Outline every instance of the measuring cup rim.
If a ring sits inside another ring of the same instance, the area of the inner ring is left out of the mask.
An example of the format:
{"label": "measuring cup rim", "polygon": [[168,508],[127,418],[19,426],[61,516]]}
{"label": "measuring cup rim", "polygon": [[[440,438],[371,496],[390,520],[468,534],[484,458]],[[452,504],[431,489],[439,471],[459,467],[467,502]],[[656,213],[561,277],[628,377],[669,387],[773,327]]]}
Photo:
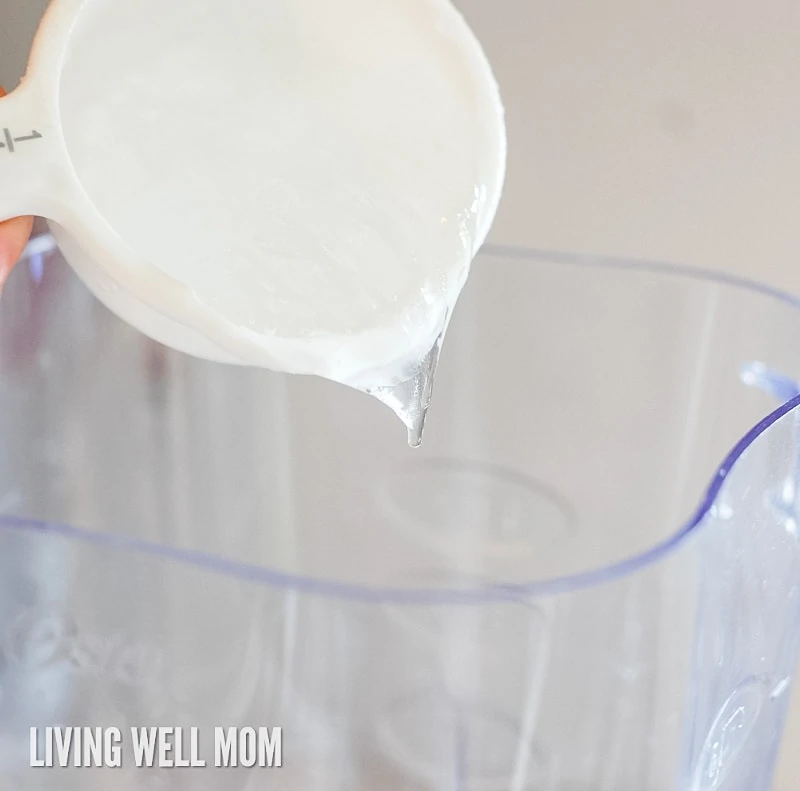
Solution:
{"label": "measuring cup rim", "polygon": [[[237,320],[220,304],[199,295],[190,283],[157,264],[153,256],[133,247],[113,223],[84,182],[83,167],[70,143],[64,99],[65,69],[81,15],[92,0],[51,0],[37,31],[31,50],[25,82],[15,91],[20,115],[35,106],[43,124],[49,125],[54,147],[47,149],[49,160],[41,178],[17,178],[16,182],[29,185],[23,208],[12,206],[14,212],[46,216],[81,252],[68,258],[74,269],[95,294],[105,293],[107,307],[145,332],[159,326],[164,337],[152,336],[171,346],[170,337],[187,338],[206,358],[254,365],[282,372],[320,376],[360,388],[365,373],[395,365],[395,360],[386,360],[376,349],[394,345],[396,332],[380,321],[348,336],[345,345],[338,330],[311,336],[302,332],[263,331]],[[505,118],[500,89],[483,47],[462,14],[447,0],[427,0],[433,12],[461,29],[455,40],[459,51],[469,53],[468,64],[485,63],[474,85],[495,108],[490,125],[493,139],[497,137],[499,163],[491,187],[475,195],[481,218],[474,241],[476,249],[486,238],[501,200],[507,165]],[[417,363],[420,353],[429,351],[440,317],[431,316],[431,327],[419,328],[417,347],[407,357]],[[32,168],[36,158],[30,157],[22,161]],[[414,310],[410,301],[404,308]],[[456,288],[455,278],[448,285]]]}
{"label": "measuring cup rim", "polygon": [[[510,584],[492,584],[460,588],[398,588],[360,585],[304,576],[267,567],[224,558],[200,551],[163,546],[142,539],[112,535],[56,523],[0,515],[0,530],[15,530],[56,536],[109,549],[126,551],[249,583],[290,590],[306,594],[365,603],[421,606],[442,605],[481,605],[506,602],[510,603],[597,587],[645,570],[680,549],[689,536],[699,529],[714,505],[726,480],[739,459],[752,444],[775,423],[800,405],[799,394],[786,401],[755,424],[730,450],[714,472],[702,498],[690,519],[666,538],[643,551],[608,565],[573,574],[528,583]],[[800,311],[800,300],[781,290],[743,278],[713,272],[699,268],[660,262],[578,255],[521,248],[486,245],[480,255],[523,261],[630,270],[670,275],[749,291],[782,302]]]}

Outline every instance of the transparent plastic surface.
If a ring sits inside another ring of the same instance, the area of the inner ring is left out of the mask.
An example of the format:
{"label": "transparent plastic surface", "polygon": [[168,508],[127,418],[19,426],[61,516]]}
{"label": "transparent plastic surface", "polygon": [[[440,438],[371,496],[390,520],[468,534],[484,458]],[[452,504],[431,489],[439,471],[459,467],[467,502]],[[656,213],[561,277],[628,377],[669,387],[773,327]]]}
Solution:
{"label": "transparent plastic surface", "polygon": [[[204,362],[165,350],[118,321],[91,297],[55,253],[35,256],[11,276],[0,317],[0,789],[193,789],[545,791],[752,791],[769,789],[795,670],[800,634],[800,563],[796,501],[800,456],[798,304],[778,293],[677,268],[492,249],[479,256],[442,353],[425,441],[415,452],[389,409],[362,395],[326,382]],[[138,769],[31,769],[28,736],[31,725],[197,726],[201,744],[213,745],[213,726],[282,726],[283,766],[271,769]]]}

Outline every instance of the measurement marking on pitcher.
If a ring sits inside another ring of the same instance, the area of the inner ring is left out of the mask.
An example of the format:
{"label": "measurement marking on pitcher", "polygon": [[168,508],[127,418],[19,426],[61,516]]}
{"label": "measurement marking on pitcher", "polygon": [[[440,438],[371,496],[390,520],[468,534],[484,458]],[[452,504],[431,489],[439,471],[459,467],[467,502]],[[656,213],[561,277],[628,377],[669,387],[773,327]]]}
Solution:
{"label": "measurement marking on pitcher", "polygon": [[0,142],[0,148],[6,148],[12,155],[16,150],[16,144],[42,138],[42,134],[35,130],[32,130],[32,133],[28,135],[18,137],[14,137],[8,128],[4,128],[3,131],[5,142]]}

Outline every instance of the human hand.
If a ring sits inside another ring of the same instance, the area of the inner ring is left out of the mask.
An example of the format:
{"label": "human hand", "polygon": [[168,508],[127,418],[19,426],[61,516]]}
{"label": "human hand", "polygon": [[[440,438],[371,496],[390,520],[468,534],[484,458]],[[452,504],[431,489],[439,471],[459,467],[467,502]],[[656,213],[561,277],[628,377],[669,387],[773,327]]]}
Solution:
{"label": "human hand", "polygon": [[[0,292],[10,273],[22,254],[29,240],[33,226],[33,217],[23,217],[13,219],[0,223]],[[0,86],[0,97],[5,96],[6,92]]]}

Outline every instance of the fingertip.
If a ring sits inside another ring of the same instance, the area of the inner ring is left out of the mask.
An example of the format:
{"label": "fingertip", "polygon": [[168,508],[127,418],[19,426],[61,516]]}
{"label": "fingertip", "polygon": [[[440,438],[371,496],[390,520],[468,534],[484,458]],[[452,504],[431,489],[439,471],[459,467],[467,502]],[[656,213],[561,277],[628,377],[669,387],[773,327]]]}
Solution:
{"label": "fingertip", "polygon": [[33,228],[33,217],[22,217],[0,223],[0,289],[24,252],[30,238]]}

